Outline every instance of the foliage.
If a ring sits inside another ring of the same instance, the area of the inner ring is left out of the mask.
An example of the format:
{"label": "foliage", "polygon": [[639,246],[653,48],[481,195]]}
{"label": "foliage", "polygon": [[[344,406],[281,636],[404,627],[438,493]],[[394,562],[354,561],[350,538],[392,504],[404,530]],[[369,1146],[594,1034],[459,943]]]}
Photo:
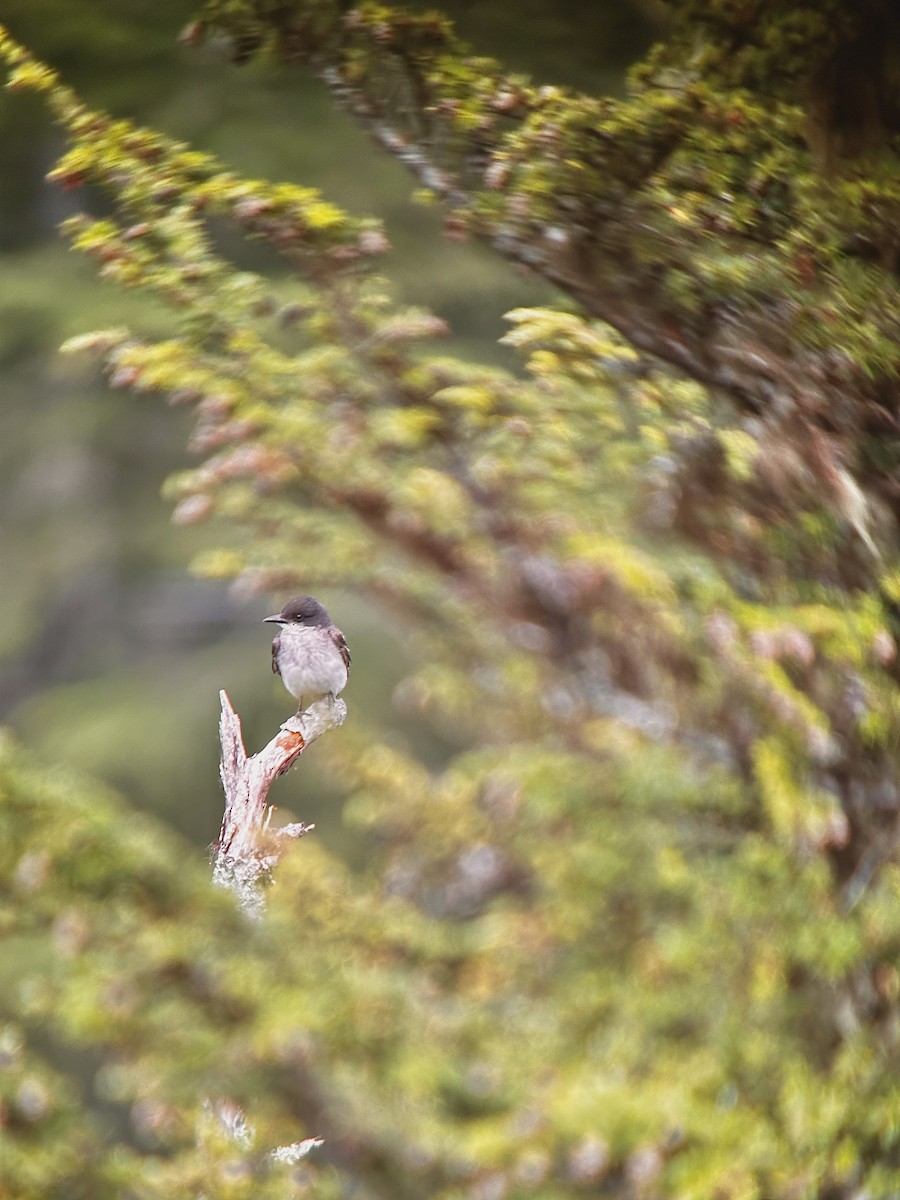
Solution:
{"label": "foliage", "polygon": [[[207,0],[193,34],[200,38],[206,27],[229,36],[239,62],[255,51],[310,65],[381,143],[449,204],[448,231],[486,236],[501,252],[546,276],[644,348],[768,410],[773,382],[800,414],[815,421],[817,403],[831,408],[831,423],[877,421],[876,408],[896,377],[890,343],[896,322],[896,139],[900,125],[900,83],[895,66],[900,29],[890,0],[873,0],[864,11],[842,0],[824,6],[773,0],[754,6],[673,1],[673,34],[632,72],[632,94],[623,101],[574,95],[556,87],[535,87],[491,60],[469,56],[446,21],[431,12],[420,17],[378,3],[349,9],[333,0],[296,0],[274,7],[251,0]],[[836,272],[845,302],[837,310],[829,303]]]}
{"label": "foliage", "polygon": [[[485,103],[532,112],[502,149],[530,201],[523,228],[546,242],[563,194],[602,208],[597,187],[630,188],[617,233],[630,235],[624,281],[665,242],[685,268],[643,297],[658,334],[631,343],[580,307],[517,309],[505,340],[525,356],[522,376],[435,354],[441,321],[396,305],[369,265],[389,248],[378,223],[349,217],[311,189],[239,178],[208,155],[89,109],[8,37],[0,45],[13,87],[43,94],[71,144],[52,175],[63,187],[103,189],[112,210],[69,219],[63,232],[110,283],[150,291],[180,316],[176,334],[153,339],[116,327],[68,343],[101,356],[110,384],[194,407],[197,466],[168,482],[177,522],[219,521],[225,545],[198,566],[256,591],[353,587],[402,616],[420,639],[421,665],[399,688],[396,701],[455,734],[463,748],[438,772],[370,735],[363,714],[326,744],[331,768],[351,792],[349,819],[369,837],[370,859],[357,878],[307,838],[280,871],[265,924],[249,931],[154,832],[121,819],[106,798],[62,792],[9,747],[5,750],[4,919],[42,971],[9,1002],[7,1141],[16,1163],[9,1195],[335,1195],[489,1197],[591,1193],[693,1197],[889,1196],[900,1188],[896,1111],[900,703],[896,643],[898,544],[883,492],[890,467],[865,457],[871,428],[836,414],[840,443],[814,406],[781,418],[775,382],[760,414],[643,354],[690,312],[698,348],[707,286],[743,304],[796,268],[795,246],[814,208],[826,233],[867,190],[816,177],[816,204],[794,209],[813,176],[812,155],[759,254],[730,240],[752,217],[736,208],[724,241],[695,191],[695,171],[744,171],[762,136],[785,173],[804,134],[787,109],[768,121],[750,100],[721,134],[746,146],[707,139],[709,117],[743,102],[704,80],[664,97],[658,81],[618,106],[500,81],[493,65],[465,59],[444,23],[365,7],[336,25],[330,5],[310,2],[286,30],[290,6],[209,5],[245,56],[261,41],[315,57],[338,28],[349,31],[353,88],[374,64],[363,39],[423,55],[464,142]],[[897,353],[856,299],[892,276],[822,236],[833,270],[849,377],[896,375]],[[234,228],[275,248],[293,275],[267,277],[235,267],[223,247]],[[382,128],[420,177],[492,234],[490,198],[466,196]],[[85,1119],[71,1096],[71,1047],[91,1057],[100,1103]],[[291,1179],[262,1150],[314,1135],[326,1142]],[[815,321],[822,295],[794,291],[795,330]],[[606,149],[596,159],[580,151],[589,129]],[[540,149],[550,115],[558,131],[549,160]],[[663,151],[680,196],[655,171]],[[796,373],[773,376],[794,396]]]}

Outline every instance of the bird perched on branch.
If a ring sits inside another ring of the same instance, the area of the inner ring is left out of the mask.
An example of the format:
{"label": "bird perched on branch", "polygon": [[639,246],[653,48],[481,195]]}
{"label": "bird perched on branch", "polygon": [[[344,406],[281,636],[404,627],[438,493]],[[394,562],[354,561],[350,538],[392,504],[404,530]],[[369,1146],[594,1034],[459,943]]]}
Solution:
{"label": "bird perched on branch", "polygon": [[281,677],[286,688],[298,701],[298,712],[314,701],[327,695],[336,697],[347,684],[351,659],[346,640],[341,630],[334,626],[326,609],[313,597],[301,596],[290,599],[279,613],[265,618],[264,622],[275,623],[281,626],[272,643],[272,670]]}

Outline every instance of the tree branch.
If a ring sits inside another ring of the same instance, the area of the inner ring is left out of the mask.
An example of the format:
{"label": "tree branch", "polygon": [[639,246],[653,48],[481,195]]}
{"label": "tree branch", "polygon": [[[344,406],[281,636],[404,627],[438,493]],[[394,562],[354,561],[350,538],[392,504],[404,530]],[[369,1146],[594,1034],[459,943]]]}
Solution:
{"label": "tree branch", "polygon": [[298,821],[276,829],[271,828],[271,817],[275,807],[267,803],[268,792],[274,780],[291,768],[309,744],[328,730],[343,723],[346,716],[346,706],[343,701],[323,698],[285,722],[276,736],[258,753],[248,758],[243,742],[240,719],[224,690],[220,694],[220,736],[221,750],[220,773],[226,800],[222,826],[213,854],[213,882],[234,892],[246,913],[257,916],[263,908],[263,888],[280,857],[285,839],[299,838],[315,828]]}
{"label": "tree branch", "polygon": [[[530,85],[487,60],[470,57],[448,23],[432,13],[417,17],[397,8],[306,0],[263,13],[259,5],[206,0],[200,25],[230,34],[239,59],[275,38],[285,59],[305,65],[324,80],[340,104],[446,206],[449,236],[476,235],[560,288],[640,347],[776,424],[791,418],[831,439],[826,488],[843,462],[896,509],[898,500],[888,474],[861,443],[896,437],[897,223],[900,201],[873,178],[856,191],[822,171],[809,137],[801,79],[773,104],[766,79],[752,87],[728,77],[728,39],[684,10],[667,47],[643,70],[627,100],[597,99]],[[702,79],[690,63],[701,37],[708,61]],[[809,54],[817,63],[826,50],[814,43]],[[780,17],[772,13],[773,45]],[[844,299],[835,303],[835,280]]]}

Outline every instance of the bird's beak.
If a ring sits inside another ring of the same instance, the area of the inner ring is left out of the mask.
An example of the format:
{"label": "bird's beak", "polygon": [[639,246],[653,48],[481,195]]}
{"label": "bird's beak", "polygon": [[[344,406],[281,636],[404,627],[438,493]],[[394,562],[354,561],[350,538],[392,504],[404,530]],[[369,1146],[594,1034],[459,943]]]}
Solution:
{"label": "bird's beak", "polygon": [[280,613],[275,615],[269,616],[263,619],[263,623],[285,623],[285,619]]}

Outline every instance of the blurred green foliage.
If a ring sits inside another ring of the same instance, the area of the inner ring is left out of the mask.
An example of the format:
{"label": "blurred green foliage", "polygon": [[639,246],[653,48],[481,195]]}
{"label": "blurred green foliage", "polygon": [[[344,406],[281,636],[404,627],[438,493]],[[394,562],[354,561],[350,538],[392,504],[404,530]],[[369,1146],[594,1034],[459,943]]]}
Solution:
{"label": "blurred green foliage", "polygon": [[[0,528],[4,583],[0,598],[0,712],[30,743],[51,753],[60,746],[85,768],[123,787],[138,804],[168,816],[202,845],[216,829],[221,799],[214,775],[169,740],[165,710],[164,683],[182,672],[185,646],[219,645],[219,663],[229,664],[225,682],[240,701],[249,737],[264,740],[284,705],[264,669],[266,644],[245,603],[229,599],[221,588],[190,590],[184,566],[211,538],[203,527],[173,529],[157,492],[167,473],[185,462],[185,414],[107,392],[93,364],[57,354],[61,341],[86,329],[126,322],[156,335],[173,329],[171,315],[145,295],[96,288],[91,271],[61,244],[56,226],[77,208],[74,194],[47,187],[44,177],[61,146],[42,105],[27,93],[6,92],[0,102],[0,139],[5,167],[0,183],[0,502],[11,517]],[[478,247],[442,244],[437,214],[411,202],[404,171],[377,154],[362,134],[329,103],[322,86],[279,71],[246,68],[238,90],[222,55],[178,46],[178,34],[192,12],[183,2],[125,7],[107,0],[76,6],[42,1],[4,6],[4,20],[14,35],[63,72],[85,99],[217,152],[249,175],[318,180],[339,203],[382,214],[390,226],[396,277],[411,300],[437,305],[454,328],[453,347],[466,353],[498,357],[502,311],[535,295],[535,289]],[[365,663],[381,661],[368,610],[359,604],[343,620],[367,649],[355,686],[369,674]],[[312,784],[306,798],[332,838],[342,837],[331,791]],[[191,793],[196,804],[162,803],[159,788],[146,782],[164,752],[175,794]],[[209,695],[200,685],[180,691],[190,724],[210,721]],[[266,247],[231,237],[227,248],[249,267],[272,267]],[[392,673],[381,671],[364,684],[383,709],[388,704]],[[413,728],[408,734],[440,757],[442,745],[427,729]],[[82,737],[89,724],[108,728],[111,737]],[[96,194],[83,198],[92,211],[103,212],[104,201]],[[41,651],[52,628],[54,657]],[[403,642],[402,629],[392,632],[396,654]]]}
{"label": "blurred green foliage", "polygon": [[[98,358],[110,385],[193,413],[191,446],[202,462],[172,475],[165,489],[179,527],[211,527],[197,568],[248,593],[340,589],[363,596],[407,635],[393,702],[435,735],[430,746],[385,737],[377,691],[349,697],[353,721],[315,746],[319,765],[349,798],[345,817],[362,850],[356,870],[312,836],[281,862],[264,921],[246,925],[180,843],[94,785],[46,770],[9,741],[0,747],[0,892],[7,1026],[0,1037],[1,1197],[337,1196],[491,1198],[591,1195],[704,1198],[889,1197],[900,1189],[897,1076],[900,914],[896,852],[900,726],[895,610],[900,591],[895,526],[879,518],[876,546],[856,508],[853,476],[810,478],[795,467],[803,451],[695,380],[679,377],[567,303],[514,309],[504,340],[522,370],[435,351],[443,323],[373,273],[388,244],[378,220],[348,212],[308,186],[249,178],[179,140],[95,110],[7,37],[0,45],[13,91],[43,96],[68,142],[52,178],[73,193],[106,198],[70,214],[63,233],[105,281],[152,298],[165,323],[117,320],[68,341],[67,351]],[[325,1144],[292,1164],[268,1153],[318,1134]],[[229,20],[260,22],[267,9],[231,4]],[[276,268],[237,249],[243,238],[266,245]],[[197,741],[170,698],[173,738]],[[399,23],[387,9],[366,9],[366,20]],[[481,75],[462,59],[457,84]]]}

